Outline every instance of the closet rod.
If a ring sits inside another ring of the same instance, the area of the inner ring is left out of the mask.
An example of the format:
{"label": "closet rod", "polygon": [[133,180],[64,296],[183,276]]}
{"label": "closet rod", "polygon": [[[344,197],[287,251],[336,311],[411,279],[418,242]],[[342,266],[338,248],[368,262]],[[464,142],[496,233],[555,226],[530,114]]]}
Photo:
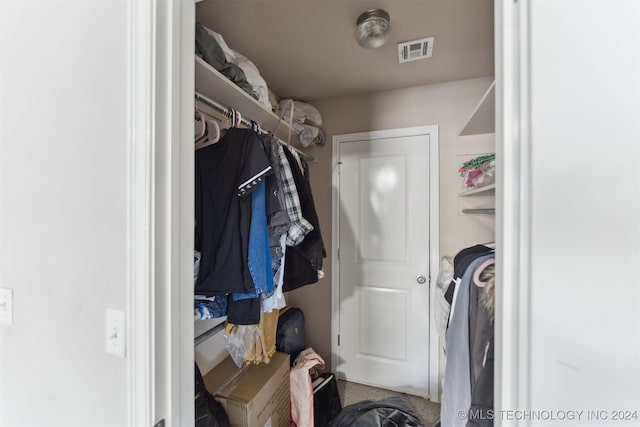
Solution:
{"label": "closet rod", "polygon": [[[203,102],[226,116],[228,115],[231,109],[219,103],[196,91],[195,92],[195,98]],[[314,157],[295,147],[288,145],[288,147],[294,150],[302,157],[309,161],[315,161]],[[251,122],[245,118],[241,118],[241,123],[251,128]],[[286,143],[277,137],[276,138],[281,144],[286,145]]]}
{"label": "closet rod", "polygon": [[487,208],[485,209],[464,209],[463,208],[462,213],[467,214],[495,214],[495,208]]}
{"label": "closet rod", "polygon": [[207,340],[214,335],[215,335],[220,331],[224,329],[225,329],[225,323],[223,320],[222,322],[216,325],[195,338],[194,341],[194,346],[198,346],[201,343]]}

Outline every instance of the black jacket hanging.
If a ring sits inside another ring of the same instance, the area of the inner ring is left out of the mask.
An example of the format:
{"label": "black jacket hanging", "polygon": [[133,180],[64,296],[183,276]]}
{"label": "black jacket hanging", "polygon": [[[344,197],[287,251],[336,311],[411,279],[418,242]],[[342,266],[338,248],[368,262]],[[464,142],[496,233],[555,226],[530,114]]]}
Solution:
{"label": "black jacket hanging", "polygon": [[249,129],[230,128],[218,143],[197,150],[195,156],[195,249],[202,253],[195,290],[197,294],[210,296],[238,292],[253,292],[255,288],[248,267],[248,244],[251,215],[251,192],[259,182],[272,172],[270,163],[256,134]]}
{"label": "black jacket hanging", "polygon": [[303,217],[313,225],[314,229],[307,235],[301,243],[295,246],[286,248],[285,259],[285,267],[283,291],[289,291],[318,281],[318,272],[322,267],[323,259],[326,255],[320,230],[318,218],[313,199],[309,182],[305,179],[296,159],[290,151],[285,148],[284,152],[289,163],[300,200]]}

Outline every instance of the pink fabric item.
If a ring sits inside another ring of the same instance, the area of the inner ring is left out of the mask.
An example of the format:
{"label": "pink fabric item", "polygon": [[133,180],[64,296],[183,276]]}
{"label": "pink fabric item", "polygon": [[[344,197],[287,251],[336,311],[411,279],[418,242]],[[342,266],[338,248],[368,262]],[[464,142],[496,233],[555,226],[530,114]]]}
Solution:
{"label": "pink fabric item", "polygon": [[316,366],[324,367],[325,361],[310,347],[301,352],[297,357],[290,372],[290,388],[292,419],[295,424],[299,427],[314,427],[314,400],[311,375],[309,371]]}
{"label": "pink fabric item", "polygon": [[481,169],[470,169],[472,170],[468,170],[464,180],[464,186],[467,188],[475,188],[474,179],[481,175],[483,173]]}

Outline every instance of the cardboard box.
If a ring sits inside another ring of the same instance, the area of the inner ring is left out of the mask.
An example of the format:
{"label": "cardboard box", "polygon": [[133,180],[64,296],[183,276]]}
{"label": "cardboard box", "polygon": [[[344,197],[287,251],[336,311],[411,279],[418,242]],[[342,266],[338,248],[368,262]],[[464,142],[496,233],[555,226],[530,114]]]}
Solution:
{"label": "cardboard box", "polygon": [[204,381],[207,388],[223,406],[233,427],[290,427],[291,421],[289,374],[290,369],[289,354],[276,352],[268,364],[249,365],[239,368],[229,356],[204,376]]}

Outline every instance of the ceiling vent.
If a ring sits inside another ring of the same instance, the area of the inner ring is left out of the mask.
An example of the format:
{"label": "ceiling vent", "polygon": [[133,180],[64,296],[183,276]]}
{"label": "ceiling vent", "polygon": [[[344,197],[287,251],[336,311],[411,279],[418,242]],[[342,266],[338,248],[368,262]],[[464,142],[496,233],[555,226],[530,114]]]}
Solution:
{"label": "ceiling vent", "polygon": [[433,48],[434,37],[424,38],[410,41],[398,43],[398,53],[399,63],[402,63],[431,57]]}

